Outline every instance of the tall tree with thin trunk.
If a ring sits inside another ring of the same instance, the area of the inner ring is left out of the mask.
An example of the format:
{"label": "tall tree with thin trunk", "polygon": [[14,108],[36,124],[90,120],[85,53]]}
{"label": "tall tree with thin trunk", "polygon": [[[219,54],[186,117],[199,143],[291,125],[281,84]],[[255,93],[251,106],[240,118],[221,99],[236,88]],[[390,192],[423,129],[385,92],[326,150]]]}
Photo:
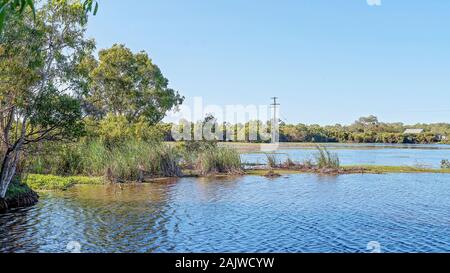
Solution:
{"label": "tall tree with thin trunk", "polygon": [[1,143],[0,156],[0,199],[5,197],[9,185],[16,174],[17,165],[24,151],[33,144],[45,141],[56,141],[67,140],[78,137],[83,132],[82,114],[79,97],[86,85],[80,64],[86,56],[90,56],[94,47],[94,41],[84,39],[86,14],[81,4],[73,1],[56,1],[50,0],[42,4],[40,9],[34,12],[26,12],[20,16],[11,17],[6,20],[4,31],[0,39],[0,138]]}

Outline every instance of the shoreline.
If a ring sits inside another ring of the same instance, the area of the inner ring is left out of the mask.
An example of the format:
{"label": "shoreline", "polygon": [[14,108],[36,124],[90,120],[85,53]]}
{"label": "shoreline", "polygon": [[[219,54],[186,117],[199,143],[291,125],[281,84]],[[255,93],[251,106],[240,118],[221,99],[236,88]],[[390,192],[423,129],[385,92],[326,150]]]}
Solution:
{"label": "shoreline", "polygon": [[31,174],[25,179],[24,183],[29,186],[32,190],[39,191],[65,191],[76,185],[102,185],[110,183],[113,184],[139,184],[154,183],[183,178],[202,178],[250,176],[262,176],[275,177],[279,175],[312,174],[321,175],[331,175],[370,174],[422,173],[441,174],[450,174],[450,169],[431,169],[407,166],[372,166],[356,165],[354,166],[344,166],[338,169],[325,168],[321,169],[317,168],[284,168],[280,167],[276,168],[255,168],[243,170],[242,173],[212,173],[208,175],[201,175],[191,170],[184,170],[184,175],[177,177],[147,177],[141,182],[131,181],[123,183],[108,182],[106,178],[102,177],[72,176],[67,177],[48,175]]}
{"label": "shoreline", "polygon": [[[280,142],[277,150],[302,149],[315,149],[319,145],[324,146],[328,148],[339,149],[361,150],[380,149],[422,149],[445,150],[450,150],[450,144],[446,143],[415,144],[392,143],[345,143],[327,142],[323,143],[301,142]],[[264,147],[268,147],[273,146],[273,144],[263,143],[254,143],[232,142],[222,142],[218,144],[220,146],[233,148],[237,150],[242,153],[264,153]]]}
{"label": "shoreline", "polygon": [[23,208],[30,207],[36,205],[39,201],[39,197],[38,193],[29,187],[25,184],[13,184],[9,190],[5,199],[0,199],[0,213],[4,213],[9,211],[10,209]]}
{"label": "shoreline", "polygon": [[378,175],[387,174],[418,173],[439,174],[450,174],[450,169],[431,169],[407,166],[372,166],[357,165],[353,166],[344,166],[337,169],[328,168],[306,167],[292,166],[294,167],[281,167],[271,168],[258,166],[244,170],[240,173],[212,173],[208,175],[201,175],[192,170],[183,170],[183,175],[179,177],[147,177],[141,182],[131,181],[123,183],[110,182],[104,177],[72,176],[65,177],[52,175],[30,174],[25,177],[22,184],[15,184],[7,197],[0,201],[0,213],[5,213],[10,209],[35,206],[39,201],[39,197],[38,192],[62,191],[68,190],[77,185],[104,185],[111,184],[128,185],[162,183],[184,178],[225,178],[245,176],[259,176],[274,179],[285,175],[312,174],[324,176],[333,176],[363,174],[374,174]]}
{"label": "shoreline", "polygon": [[407,166],[368,166],[362,165],[356,166],[344,166],[338,169],[325,169],[305,168],[301,169],[289,168],[276,168],[272,169],[264,168],[256,168],[247,170],[246,173],[248,175],[264,175],[268,173],[268,172],[272,172],[284,175],[295,174],[306,174],[329,175],[338,175],[361,174],[383,174],[420,173],[443,174],[450,174],[450,169],[431,169]]}

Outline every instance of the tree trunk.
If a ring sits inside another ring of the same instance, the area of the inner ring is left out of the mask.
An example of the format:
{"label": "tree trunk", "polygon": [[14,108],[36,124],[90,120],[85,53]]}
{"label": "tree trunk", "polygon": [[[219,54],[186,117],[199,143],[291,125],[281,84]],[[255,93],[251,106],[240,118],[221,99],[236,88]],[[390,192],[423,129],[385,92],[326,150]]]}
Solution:
{"label": "tree trunk", "polygon": [[5,156],[4,156],[1,168],[0,177],[0,199],[4,199],[6,195],[6,193],[10,183],[12,180],[15,174],[19,156],[19,151],[15,150],[7,150]]}

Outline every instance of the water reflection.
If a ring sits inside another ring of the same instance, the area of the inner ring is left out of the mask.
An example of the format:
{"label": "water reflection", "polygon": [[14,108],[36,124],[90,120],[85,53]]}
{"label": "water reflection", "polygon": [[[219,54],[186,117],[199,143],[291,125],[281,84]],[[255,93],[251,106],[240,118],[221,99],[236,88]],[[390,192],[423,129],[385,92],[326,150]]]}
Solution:
{"label": "water reflection", "polygon": [[244,177],[213,179],[198,179],[190,178],[142,185],[78,186],[66,192],[44,194],[39,204],[34,208],[14,211],[0,216],[0,252],[65,252],[67,244],[72,241],[80,242],[83,252],[365,252],[369,242],[376,241],[382,245],[383,252],[450,252],[450,176],[443,174],[412,174],[323,176],[306,174],[285,176],[274,180],[258,177]]}

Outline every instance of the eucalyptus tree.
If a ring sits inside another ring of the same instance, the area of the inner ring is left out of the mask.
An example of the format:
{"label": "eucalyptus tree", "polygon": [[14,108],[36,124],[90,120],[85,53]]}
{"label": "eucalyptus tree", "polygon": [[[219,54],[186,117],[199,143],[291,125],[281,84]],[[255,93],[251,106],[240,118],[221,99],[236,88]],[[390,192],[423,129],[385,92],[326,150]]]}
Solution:
{"label": "eucalyptus tree", "polygon": [[3,34],[0,38],[0,135],[1,139],[0,198],[4,198],[8,187],[16,172],[19,160],[28,147],[40,142],[67,140],[78,137],[83,131],[82,112],[79,98],[85,89],[84,78],[80,64],[85,57],[91,55],[94,48],[94,42],[84,38],[86,19],[86,13],[82,6],[72,1],[45,1],[34,12],[24,11],[23,16],[12,16],[7,18]]}
{"label": "eucalyptus tree", "polygon": [[[6,18],[10,15],[16,16],[21,14],[28,9],[35,13],[35,0],[0,0],[0,32],[1,34]],[[92,12],[96,14],[98,10],[98,2],[94,0],[84,0],[83,2],[77,1],[72,1],[73,3],[78,2],[82,5],[85,12]],[[67,0],[54,0],[55,3],[59,4],[64,5]]]}
{"label": "eucalyptus tree", "polygon": [[180,105],[184,99],[178,92],[168,87],[169,82],[163,75],[158,66],[153,63],[146,52],[142,52],[134,53],[123,45],[115,45],[108,49],[100,50],[98,61],[93,58],[84,62],[85,66],[85,70],[89,70],[90,87],[87,97],[87,104],[86,111],[99,120],[109,115],[116,116],[124,116],[131,123],[144,120],[150,124],[153,125],[161,121],[165,116],[167,112]]}

